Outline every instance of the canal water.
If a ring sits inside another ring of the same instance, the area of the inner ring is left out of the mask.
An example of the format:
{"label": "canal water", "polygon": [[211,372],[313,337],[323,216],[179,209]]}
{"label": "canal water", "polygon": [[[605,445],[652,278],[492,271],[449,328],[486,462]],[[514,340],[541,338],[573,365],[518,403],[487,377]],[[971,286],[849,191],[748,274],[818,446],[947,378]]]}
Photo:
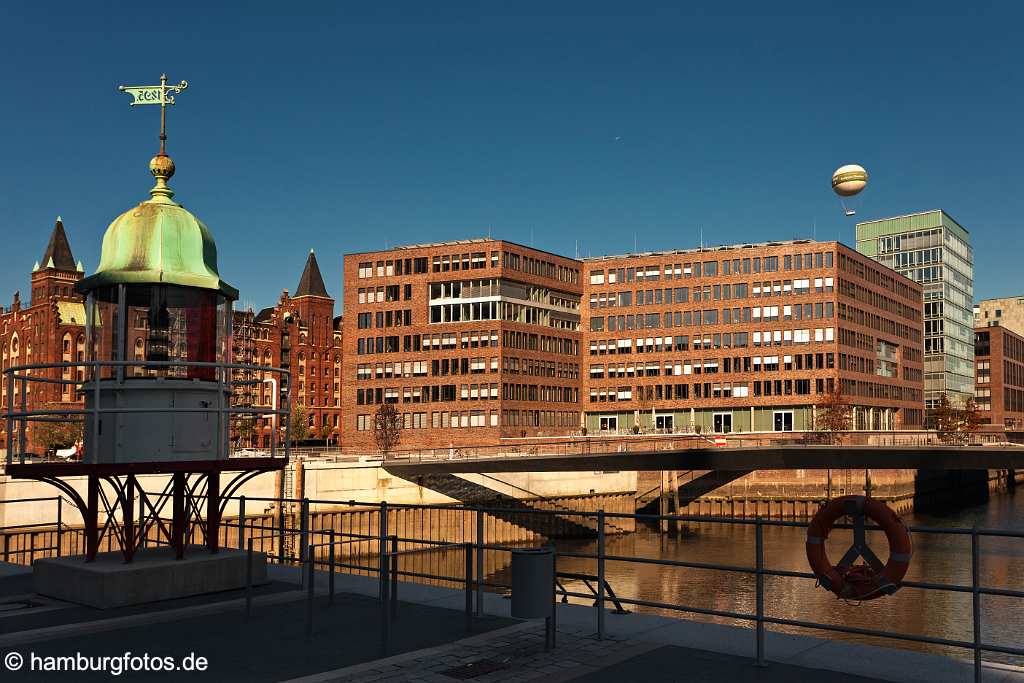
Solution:
{"label": "canal water", "polygon": [[[893,595],[858,604],[842,601],[807,578],[765,577],[765,609],[768,616],[967,641],[972,641],[972,594],[905,588]],[[755,612],[755,580],[753,575],[617,561],[606,562],[606,574],[613,591],[622,597],[708,609],[745,613]],[[753,567],[755,562],[755,526],[698,522],[662,534],[654,528],[607,539],[607,555],[665,559]],[[906,580],[971,586],[971,537],[917,533],[913,534],[914,556]],[[905,517],[908,525],[941,528],[1024,529],[1024,488],[1016,492],[994,494],[987,503],[942,514],[916,514]],[[980,537],[980,572],[981,586],[1024,590],[1024,539]],[[982,636],[985,643],[1021,647],[1024,643],[1024,599],[982,596]],[[808,572],[805,550],[805,528],[764,527],[765,568]],[[769,630],[818,636],[943,653],[970,659],[970,650],[784,626],[769,625]],[[630,610],[748,626],[752,622],[694,615],[666,609],[627,606]],[[596,574],[596,563],[587,559],[559,558],[559,571]],[[829,541],[829,555],[835,562],[850,544],[851,532],[836,530]],[[561,551],[596,552],[595,541],[558,541]],[[884,562],[888,555],[884,534],[869,532],[869,544]],[[1021,658],[985,652],[984,659],[1024,665]],[[569,591],[587,592],[580,582],[569,582]],[[629,619],[629,615],[609,615],[607,619]],[[590,605],[593,601],[572,600]]]}

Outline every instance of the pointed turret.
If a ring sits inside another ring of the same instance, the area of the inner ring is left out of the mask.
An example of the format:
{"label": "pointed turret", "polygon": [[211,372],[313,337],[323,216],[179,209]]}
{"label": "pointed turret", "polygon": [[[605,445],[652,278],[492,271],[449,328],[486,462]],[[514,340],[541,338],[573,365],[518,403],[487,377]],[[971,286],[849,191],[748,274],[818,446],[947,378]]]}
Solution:
{"label": "pointed turret", "polygon": [[58,216],[47,247],[40,261],[45,267],[65,271],[76,272],[76,262],[71,251],[61,218]]}
{"label": "pointed turret", "polygon": [[313,296],[330,298],[325,286],[315,255],[312,249],[311,249],[297,289],[293,297]]}

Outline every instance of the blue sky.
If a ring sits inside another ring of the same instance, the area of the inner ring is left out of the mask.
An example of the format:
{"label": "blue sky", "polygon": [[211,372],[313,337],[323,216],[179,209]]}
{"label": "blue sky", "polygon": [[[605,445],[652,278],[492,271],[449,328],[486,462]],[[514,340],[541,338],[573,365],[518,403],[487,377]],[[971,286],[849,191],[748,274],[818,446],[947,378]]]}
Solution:
{"label": "blue sky", "polygon": [[594,255],[697,245],[700,229],[706,245],[811,236],[853,243],[854,228],[829,188],[830,173],[842,163],[861,162],[872,176],[857,216],[864,219],[942,207],[973,233],[977,298],[1020,293],[1019,265],[1024,194],[1018,188],[1022,142],[1022,11],[1012,3],[873,2],[843,3],[612,3],[592,2],[8,3],[0,27],[0,227],[5,238],[0,298],[7,305],[15,288],[27,294],[27,272],[42,252],[55,215],[62,214],[76,256],[94,271],[102,232],[113,218],[144,198],[152,182],[145,165],[157,148],[158,107],[130,108],[118,84],[155,83],[162,71],[191,83],[169,115],[169,152],[177,163],[176,198],[206,222],[218,240],[222,276],[242,290],[242,302],[269,306],[284,287],[294,290],[308,249],[315,248],[330,292],[340,299],[341,254],[405,243],[491,235],[566,254]]}

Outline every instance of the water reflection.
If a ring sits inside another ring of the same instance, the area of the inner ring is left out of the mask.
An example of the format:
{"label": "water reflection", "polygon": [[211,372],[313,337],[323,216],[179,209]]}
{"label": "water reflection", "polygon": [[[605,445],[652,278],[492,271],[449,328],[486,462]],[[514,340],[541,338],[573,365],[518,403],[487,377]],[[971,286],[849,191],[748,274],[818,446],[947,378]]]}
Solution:
{"label": "water reflection", "polygon": [[[860,604],[846,603],[807,579],[786,577],[766,577],[765,610],[771,616],[967,641],[972,641],[971,594],[904,588],[895,595]],[[607,578],[617,596],[751,614],[755,608],[755,581],[753,575],[612,561],[606,563]],[[753,567],[755,562],[755,530],[752,525],[690,524],[674,533],[662,534],[649,530],[607,540],[608,555],[669,559]],[[941,536],[918,533],[913,538],[915,554],[906,580],[971,585],[970,536]],[[919,514],[907,517],[908,524],[932,527],[1024,528],[1024,493],[996,495],[989,503],[940,516]],[[980,538],[980,574],[982,586],[1024,590],[1024,539]],[[990,644],[1019,646],[1024,639],[1024,600],[985,596],[982,601],[982,639]],[[765,567],[772,569],[807,571],[803,528],[764,527]],[[968,650],[832,632],[828,637],[970,657]],[[593,560],[563,558],[558,562],[561,571],[597,574]],[[829,555],[836,560],[849,545],[853,535],[837,529],[829,540]],[[681,614],[675,611],[633,606],[634,611],[706,619],[720,623],[750,625],[747,621]],[[559,541],[556,546],[565,551],[596,552],[596,541]],[[869,534],[869,543],[883,561],[888,555],[883,534]],[[986,652],[984,659],[1024,664],[1019,658]],[[771,630],[809,634],[816,633],[795,627],[771,626]],[[496,581],[507,582],[506,569],[495,572]],[[568,589],[587,592],[578,582]]]}

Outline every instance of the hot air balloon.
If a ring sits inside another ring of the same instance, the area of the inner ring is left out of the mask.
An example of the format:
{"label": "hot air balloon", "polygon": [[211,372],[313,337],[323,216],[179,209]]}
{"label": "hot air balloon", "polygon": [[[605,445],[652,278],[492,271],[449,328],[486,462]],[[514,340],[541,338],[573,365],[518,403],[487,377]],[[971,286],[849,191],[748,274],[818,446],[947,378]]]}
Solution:
{"label": "hot air balloon", "polygon": [[854,209],[847,206],[843,199],[857,195],[867,186],[868,174],[862,166],[855,164],[849,164],[840,167],[832,175],[832,187],[835,193],[840,197],[840,201],[847,216],[852,216],[856,213]]}

